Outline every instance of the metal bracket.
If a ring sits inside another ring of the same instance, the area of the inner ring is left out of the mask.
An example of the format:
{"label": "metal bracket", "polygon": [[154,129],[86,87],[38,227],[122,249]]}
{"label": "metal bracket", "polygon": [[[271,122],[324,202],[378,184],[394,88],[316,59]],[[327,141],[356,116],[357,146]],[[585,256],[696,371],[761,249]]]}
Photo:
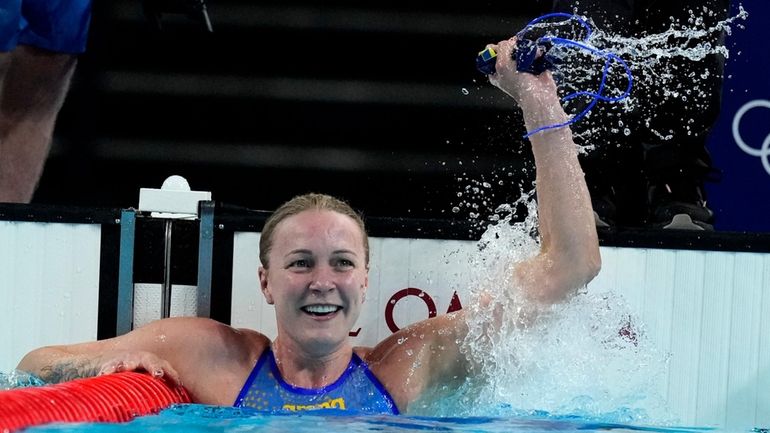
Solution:
{"label": "metal bracket", "polygon": [[134,275],[133,276],[134,254],[136,223],[136,211],[132,209],[126,209],[121,212],[120,227],[120,241],[117,306],[116,323],[116,335],[121,335],[130,332],[133,327]]}
{"label": "metal bracket", "polygon": [[197,287],[198,289],[198,298],[197,313],[199,317],[210,317],[211,311],[211,301],[212,279],[213,257],[214,223],[214,215],[215,201],[201,201],[199,208],[199,217],[200,219],[199,232],[198,277]]}

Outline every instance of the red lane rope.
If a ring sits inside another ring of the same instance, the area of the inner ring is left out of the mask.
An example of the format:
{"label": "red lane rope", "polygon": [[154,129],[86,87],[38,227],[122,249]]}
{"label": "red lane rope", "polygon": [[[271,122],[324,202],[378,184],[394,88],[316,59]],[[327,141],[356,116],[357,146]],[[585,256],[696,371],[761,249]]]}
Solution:
{"label": "red lane rope", "polygon": [[165,381],[146,374],[131,372],[113,374],[76,380],[58,384],[40,387],[31,387],[0,391],[0,433],[8,433],[30,426],[54,422],[122,422],[131,420],[136,416],[153,414],[175,403],[191,403],[190,397],[182,387],[171,388]]}

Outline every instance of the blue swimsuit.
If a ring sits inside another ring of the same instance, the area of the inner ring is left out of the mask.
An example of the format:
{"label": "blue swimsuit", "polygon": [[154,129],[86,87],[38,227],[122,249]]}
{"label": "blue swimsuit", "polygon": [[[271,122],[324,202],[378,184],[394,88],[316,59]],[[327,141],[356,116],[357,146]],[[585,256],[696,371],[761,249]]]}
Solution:
{"label": "blue swimsuit", "polygon": [[398,410],[392,398],[379,381],[371,372],[365,362],[354,353],[346,369],[340,377],[333,383],[321,388],[302,388],[290,385],[284,381],[277,366],[273,352],[268,348],[263,352],[240,392],[234,404],[235,407],[248,407],[263,411],[274,412],[290,412],[323,409],[334,409],[352,414],[399,414]]}

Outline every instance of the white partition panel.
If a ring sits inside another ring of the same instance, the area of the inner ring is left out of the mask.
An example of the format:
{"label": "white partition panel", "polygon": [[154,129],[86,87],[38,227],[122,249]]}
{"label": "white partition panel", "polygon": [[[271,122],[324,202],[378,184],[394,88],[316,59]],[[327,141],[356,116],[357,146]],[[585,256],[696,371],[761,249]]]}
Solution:
{"label": "white partition panel", "polygon": [[734,262],[734,254],[705,253],[705,261],[702,316],[707,319],[703,321],[699,337],[702,343],[698,353],[699,365],[699,392],[697,399],[695,417],[708,425],[724,425],[726,416],[728,377],[727,373],[728,369],[730,344],[730,328],[724,324],[730,323],[732,311],[727,306],[731,305]]}
{"label": "white partition panel", "polygon": [[[660,350],[670,356],[666,378],[660,391],[683,424],[741,427],[770,426],[770,254],[602,247],[603,270],[589,286],[589,291],[597,292],[612,291],[622,295],[643,324],[650,338]],[[353,331],[361,330],[352,340],[358,345],[371,345],[390,335],[389,320],[398,328],[428,317],[428,305],[434,305],[439,314],[446,312],[454,293],[458,294],[461,303],[466,301],[470,281],[467,256],[476,249],[475,242],[414,239],[372,238],[370,284],[362,316]],[[233,285],[233,324],[260,329],[271,337],[276,334],[273,309],[266,305],[259,290],[256,274],[258,263],[258,235],[250,233],[236,234]]]}
{"label": "white partition panel", "polygon": [[[734,425],[745,419],[751,419],[759,415],[756,403],[758,394],[757,381],[759,370],[759,354],[761,326],[770,326],[769,318],[760,316],[763,294],[761,290],[750,290],[754,287],[761,287],[763,274],[762,258],[755,254],[736,254],[732,304],[732,319],[730,323],[730,336],[728,381],[727,424]],[[766,393],[770,390],[760,390]]]}
{"label": "white partition panel", "polygon": [[34,348],[44,345],[69,343],[96,339],[97,329],[98,297],[101,229],[99,225],[19,222],[0,221],[0,341],[2,345],[0,352],[0,371],[7,372],[13,369],[25,353]]}
{"label": "white partition panel", "polygon": [[277,331],[272,307],[266,303],[261,292],[258,278],[259,256],[259,233],[246,232],[236,234],[234,241],[233,274],[231,310],[231,324],[236,327],[244,327],[258,330],[273,338]]}
{"label": "white partition panel", "polygon": [[651,338],[659,349],[671,355],[663,394],[674,412],[684,423],[742,428],[770,425],[770,302],[770,254],[703,251],[685,251],[652,249],[602,248],[603,270],[589,286],[589,290],[612,290],[623,295],[645,324]]}

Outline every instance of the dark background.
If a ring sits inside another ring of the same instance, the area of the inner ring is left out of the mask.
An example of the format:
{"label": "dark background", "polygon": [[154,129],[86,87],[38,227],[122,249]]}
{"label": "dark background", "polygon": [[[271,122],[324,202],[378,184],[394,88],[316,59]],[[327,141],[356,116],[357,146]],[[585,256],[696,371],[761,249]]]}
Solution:
{"label": "dark background", "polygon": [[215,33],[207,33],[202,23],[181,15],[164,15],[163,31],[156,31],[145,17],[140,0],[95,1],[88,50],[81,58],[70,93],[59,118],[52,150],[34,203],[121,207],[137,206],[139,187],[159,187],[166,177],[175,173],[187,177],[192,189],[212,191],[214,200],[255,209],[272,209],[295,194],[313,191],[338,195],[369,216],[466,218],[471,211],[486,214],[497,205],[519,198],[521,186],[530,189],[533,171],[528,150],[520,136],[525,131],[511,100],[488,84],[475,69],[475,56],[487,43],[510,37],[531,19],[548,10],[550,2],[464,2],[463,7],[437,2],[388,2],[208,0],[208,9]]}

